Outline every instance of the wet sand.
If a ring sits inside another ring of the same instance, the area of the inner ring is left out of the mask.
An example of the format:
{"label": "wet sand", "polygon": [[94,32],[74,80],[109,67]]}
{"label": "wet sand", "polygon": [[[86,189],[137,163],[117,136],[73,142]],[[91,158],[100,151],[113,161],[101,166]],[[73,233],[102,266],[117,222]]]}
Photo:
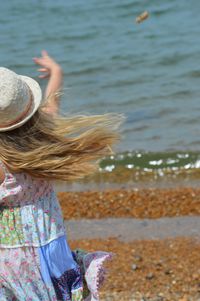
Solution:
{"label": "wet sand", "polygon": [[166,217],[158,219],[144,219],[122,218],[94,219],[69,220],[65,222],[67,230],[68,235],[68,239],[74,240],[83,239],[95,239],[93,238],[107,239],[110,237],[115,237],[121,241],[130,242],[134,240],[159,239],[173,238],[180,237],[196,237],[200,239],[200,216],[186,216],[184,217],[172,217],[168,218]]}

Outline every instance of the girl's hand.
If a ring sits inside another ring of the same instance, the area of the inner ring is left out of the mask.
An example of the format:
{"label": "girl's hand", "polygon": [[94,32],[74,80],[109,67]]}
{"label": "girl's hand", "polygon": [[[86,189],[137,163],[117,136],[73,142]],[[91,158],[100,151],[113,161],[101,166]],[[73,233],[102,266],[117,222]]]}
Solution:
{"label": "girl's hand", "polygon": [[46,50],[43,50],[42,53],[41,57],[37,57],[33,58],[34,62],[38,65],[42,67],[43,68],[39,68],[38,71],[44,73],[40,75],[39,74],[39,78],[49,78],[52,74],[57,73],[58,73],[62,74],[62,70],[60,66],[53,58],[49,56]]}
{"label": "girl's hand", "polygon": [[43,50],[42,53],[41,57],[37,57],[33,58],[34,62],[41,67],[37,70],[42,73],[44,73],[39,75],[39,78],[48,78],[48,82],[45,91],[46,105],[43,110],[48,113],[53,114],[53,115],[58,113],[59,107],[59,101],[60,99],[59,94],[62,88],[63,78],[63,73],[61,68],[59,64],[52,58],[48,55],[47,51]]}

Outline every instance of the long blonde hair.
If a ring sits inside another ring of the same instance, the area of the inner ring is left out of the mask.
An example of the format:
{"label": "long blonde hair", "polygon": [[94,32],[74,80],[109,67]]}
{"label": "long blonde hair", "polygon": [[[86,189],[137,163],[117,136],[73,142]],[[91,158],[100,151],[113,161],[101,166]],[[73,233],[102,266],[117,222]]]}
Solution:
{"label": "long blonde hair", "polygon": [[97,166],[97,160],[111,153],[111,146],[120,139],[117,129],[123,118],[123,116],[116,114],[109,114],[88,116],[83,115],[67,117],[61,116],[52,116],[39,109],[29,121],[22,126],[14,130],[0,133],[0,160],[7,166],[9,170],[15,173],[25,172],[35,177],[56,180],[70,181],[90,174],[96,170]]}

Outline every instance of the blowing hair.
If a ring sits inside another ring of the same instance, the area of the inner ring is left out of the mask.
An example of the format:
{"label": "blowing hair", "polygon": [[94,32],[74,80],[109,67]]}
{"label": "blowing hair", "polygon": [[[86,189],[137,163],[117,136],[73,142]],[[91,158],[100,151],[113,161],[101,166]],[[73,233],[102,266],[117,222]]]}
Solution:
{"label": "blowing hair", "polygon": [[97,170],[98,164],[98,159],[103,157],[112,153],[111,146],[119,140],[119,134],[117,130],[123,118],[120,114],[115,114],[94,115],[90,116],[82,115],[68,117],[60,116],[52,116],[39,109],[30,120],[20,127],[11,131],[4,132],[0,132],[0,160],[7,166],[9,170],[15,173],[25,172],[34,177],[55,180],[69,181],[83,177],[92,173]]}

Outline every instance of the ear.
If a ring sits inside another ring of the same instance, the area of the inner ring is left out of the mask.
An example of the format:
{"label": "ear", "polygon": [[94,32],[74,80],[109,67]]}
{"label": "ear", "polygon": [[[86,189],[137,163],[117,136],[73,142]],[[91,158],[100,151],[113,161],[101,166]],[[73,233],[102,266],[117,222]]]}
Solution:
{"label": "ear", "polygon": [[0,184],[2,184],[5,178],[5,174],[4,171],[0,165]]}

